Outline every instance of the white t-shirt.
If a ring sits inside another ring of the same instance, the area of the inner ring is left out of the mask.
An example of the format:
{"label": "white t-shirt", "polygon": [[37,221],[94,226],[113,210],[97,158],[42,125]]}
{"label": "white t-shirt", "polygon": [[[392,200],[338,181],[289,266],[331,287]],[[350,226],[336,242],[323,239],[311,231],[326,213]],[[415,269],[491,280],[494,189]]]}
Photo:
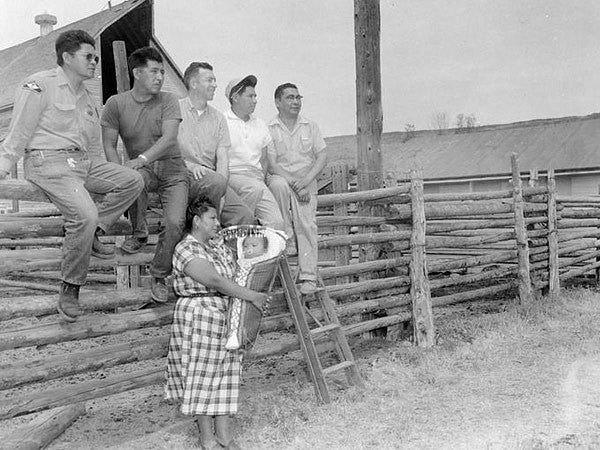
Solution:
{"label": "white t-shirt", "polygon": [[229,168],[230,174],[238,174],[250,172],[263,171],[262,167],[260,163],[263,148],[271,144],[272,140],[270,133],[265,123],[261,120],[252,116],[248,121],[243,121],[230,109],[225,114],[230,134],[231,146],[229,150]]}

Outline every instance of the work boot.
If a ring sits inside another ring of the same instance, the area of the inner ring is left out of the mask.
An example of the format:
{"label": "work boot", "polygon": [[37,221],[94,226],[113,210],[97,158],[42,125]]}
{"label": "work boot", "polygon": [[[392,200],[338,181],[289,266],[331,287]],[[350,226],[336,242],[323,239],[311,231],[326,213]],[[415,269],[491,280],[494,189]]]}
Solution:
{"label": "work boot", "polygon": [[165,278],[161,278],[153,277],[151,283],[151,296],[154,301],[158,303],[167,303],[169,296],[169,289],[166,284]]}
{"label": "work boot", "polygon": [[108,259],[113,258],[115,253],[114,246],[110,244],[105,244],[100,241],[99,237],[105,233],[99,228],[95,231],[92,247],[91,255],[103,259]]}
{"label": "work boot", "polygon": [[57,308],[59,315],[66,321],[71,322],[75,322],[79,316],[80,316],[84,313],[79,304],[79,294],[80,286],[68,283],[63,281],[60,289]]}
{"label": "work boot", "polygon": [[121,246],[122,251],[129,254],[133,254],[139,252],[147,243],[147,237],[140,237],[130,236],[125,240]]}

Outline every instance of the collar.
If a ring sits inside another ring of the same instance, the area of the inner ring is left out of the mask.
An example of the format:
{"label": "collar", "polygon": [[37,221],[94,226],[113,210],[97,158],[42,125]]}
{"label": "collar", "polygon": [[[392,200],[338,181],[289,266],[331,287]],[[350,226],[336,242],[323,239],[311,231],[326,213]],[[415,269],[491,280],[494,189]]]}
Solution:
{"label": "collar", "polygon": [[56,71],[56,76],[58,81],[57,83],[59,86],[68,85],[72,92],[74,92],[77,94],[84,91],[87,92],[87,87],[82,80],[79,87],[76,91],[71,84],[64,70],[61,66],[57,66]]}
{"label": "collar", "polygon": [[249,121],[245,121],[239,117],[233,112],[231,108],[229,108],[227,112],[225,114],[228,120],[236,120],[240,121],[244,123],[249,123],[254,120],[254,116],[251,114],[249,119],[247,120]]}
{"label": "collar", "polygon": [[278,126],[284,129],[284,130],[288,130],[291,134],[295,129],[296,130],[300,124],[307,124],[310,122],[304,116],[300,115],[299,114],[298,119],[295,125],[294,130],[291,131],[289,129],[282,121],[279,114],[278,114],[272,118],[268,125],[271,126]]}
{"label": "collar", "polygon": [[210,111],[211,107],[208,103],[205,109],[201,111],[199,110],[192,104],[191,100],[192,99],[188,96],[180,100],[183,102],[183,106],[188,110],[193,112],[196,111],[202,114],[206,114]]}

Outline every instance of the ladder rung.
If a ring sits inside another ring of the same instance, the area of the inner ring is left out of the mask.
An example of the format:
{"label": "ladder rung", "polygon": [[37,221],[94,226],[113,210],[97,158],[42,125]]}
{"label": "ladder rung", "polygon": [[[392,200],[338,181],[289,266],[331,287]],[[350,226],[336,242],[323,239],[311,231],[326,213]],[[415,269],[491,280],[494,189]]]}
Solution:
{"label": "ladder rung", "polygon": [[340,328],[340,324],[335,323],[331,323],[317,328],[311,329],[310,332],[311,336],[315,337],[319,335],[333,331]]}
{"label": "ladder rung", "polygon": [[354,366],[356,364],[352,361],[344,361],[342,362],[337,364],[323,369],[323,371],[324,375],[328,375]]}

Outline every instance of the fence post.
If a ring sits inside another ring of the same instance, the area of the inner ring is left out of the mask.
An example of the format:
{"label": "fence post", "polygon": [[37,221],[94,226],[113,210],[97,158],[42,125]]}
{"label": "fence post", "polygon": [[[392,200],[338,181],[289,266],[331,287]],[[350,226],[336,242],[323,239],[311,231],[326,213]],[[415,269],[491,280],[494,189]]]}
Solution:
{"label": "fence post", "polygon": [[410,292],[412,304],[412,316],[415,344],[421,347],[432,347],[435,342],[435,330],[432,311],[430,287],[428,276],[425,247],[426,242],[424,192],[422,174],[412,170],[411,175],[411,201],[412,221],[410,274],[411,284]]}
{"label": "fence post", "polygon": [[511,159],[512,172],[513,194],[513,205],[515,221],[515,233],[518,256],[518,281],[519,295],[521,303],[530,303],[533,299],[533,294],[530,275],[529,253],[528,240],[525,224],[524,215],[524,203],[522,193],[522,184],[518,167],[517,155],[512,152]]}
{"label": "fence post", "polygon": [[[19,212],[20,208],[19,207],[19,200],[12,199],[12,213],[14,213]],[[18,168],[16,162],[11,169],[11,178],[14,179],[18,179]]]}
{"label": "fence post", "polygon": [[[344,163],[336,163],[331,166],[332,174],[332,188],[334,193],[348,192],[348,165]],[[351,246],[346,247],[336,247],[334,251],[336,264],[338,266],[347,265],[350,263],[351,255]],[[347,216],[348,208],[346,203],[340,203],[333,206],[334,215],[339,216]],[[349,234],[350,228],[347,226],[336,226],[334,229],[334,235],[345,235]],[[336,284],[349,283],[349,276],[345,276],[343,277],[338,277],[334,280]]]}
{"label": "fence post", "polygon": [[548,210],[547,214],[548,222],[548,242],[549,262],[548,260],[549,282],[548,293],[551,298],[556,298],[560,290],[559,267],[558,244],[558,234],[556,200],[556,187],[554,169],[549,169],[547,173],[547,178],[548,198],[547,202]]}

